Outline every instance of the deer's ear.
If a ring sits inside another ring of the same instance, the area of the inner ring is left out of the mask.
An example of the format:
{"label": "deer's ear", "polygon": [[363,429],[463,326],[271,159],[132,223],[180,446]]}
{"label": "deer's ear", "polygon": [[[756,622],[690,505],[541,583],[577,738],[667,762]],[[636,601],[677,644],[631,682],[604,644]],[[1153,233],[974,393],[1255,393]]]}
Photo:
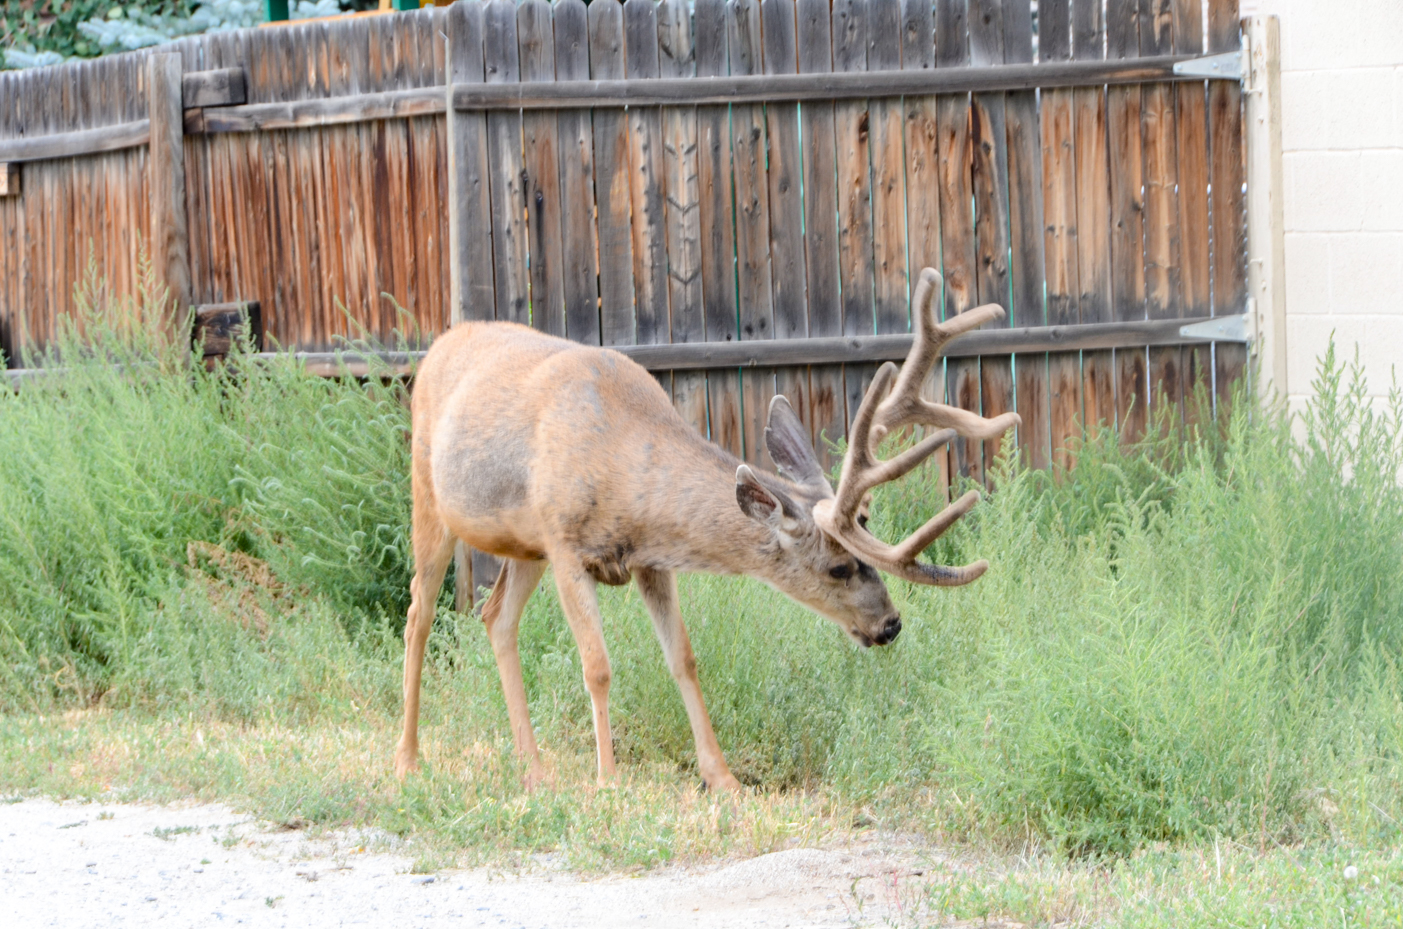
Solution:
{"label": "deer's ear", "polygon": [[784,396],[777,394],[770,403],[768,422],[765,432],[766,445],[772,459],[785,474],[800,485],[829,487],[816,457],[807,431]]}
{"label": "deer's ear", "polygon": [[738,504],[745,514],[758,521],[768,523],[782,517],[783,508],[778,496],[760,484],[752,470],[747,465],[740,465],[736,475],[736,496]]}
{"label": "deer's ear", "polygon": [[745,464],[738,466],[736,477],[736,498],[741,510],[753,519],[784,531],[791,533],[798,528],[801,518],[797,506],[783,493],[763,486],[753,471]]}

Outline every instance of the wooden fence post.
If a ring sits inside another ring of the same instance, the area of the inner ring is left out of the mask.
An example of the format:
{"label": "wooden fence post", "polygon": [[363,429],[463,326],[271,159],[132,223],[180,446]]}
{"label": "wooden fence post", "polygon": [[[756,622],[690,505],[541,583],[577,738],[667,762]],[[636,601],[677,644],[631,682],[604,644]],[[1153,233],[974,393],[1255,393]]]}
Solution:
{"label": "wooden fence post", "polygon": [[[449,325],[472,319],[493,319],[496,305],[492,263],[493,245],[489,182],[486,116],[481,111],[465,112],[454,109],[452,93],[454,84],[479,84],[484,81],[483,2],[452,4],[447,10],[448,76],[446,122],[447,134],[450,292]],[[490,585],[496,580],[497,561],[458,542],[455,547],[455,610],[468,613],[474,605],[477,587]]]}
{"label": "wooden fence post", "polygon": [[[179,53],[152,53],[146,62],[150,128],[149,159],[149,199],[152,258],[156,272],[176,306],[174,322],[178,330],[192,304],[183,138],[182,59]],[[188,345],[189,333],[177,331],[175,337]]]}
{"label": "wooden fence post", "polygon": [[1286,394],[1286,291],[1284,273],[1284,201],[1279,21],[1277,17],[1249,17],[1244,22],[1248,48],[1246,97],[1248,292],[1255,304],[1258,340],[1253,351],[1261,356],[1258,389],[1267,397],[1273,391]]}

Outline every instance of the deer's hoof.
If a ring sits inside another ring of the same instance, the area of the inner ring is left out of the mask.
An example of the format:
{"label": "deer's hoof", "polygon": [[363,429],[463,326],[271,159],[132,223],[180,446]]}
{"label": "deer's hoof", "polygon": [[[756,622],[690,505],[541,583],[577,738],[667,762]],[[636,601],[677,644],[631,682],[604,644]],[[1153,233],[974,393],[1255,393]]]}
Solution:
{"label": "deer's hoof", "polygon": [[702,779],[702,790],[724,794],[738,793],[743,789],[743,785],[728,771],[721,776]]}
{"label": "deer's hoof", "polygon": [[548,775],[542,767],[532,767],[527,771],[523,777],[523,784],[524,788],[527,793],[533,793],[550,782]]}
{"label": "deer's hoof", "polygon": [[412,773],[418,772],[420,766],[416,751],[408,751],[401,749],[396,751],[395,762],[395,771],[396,777],[402,780]]}

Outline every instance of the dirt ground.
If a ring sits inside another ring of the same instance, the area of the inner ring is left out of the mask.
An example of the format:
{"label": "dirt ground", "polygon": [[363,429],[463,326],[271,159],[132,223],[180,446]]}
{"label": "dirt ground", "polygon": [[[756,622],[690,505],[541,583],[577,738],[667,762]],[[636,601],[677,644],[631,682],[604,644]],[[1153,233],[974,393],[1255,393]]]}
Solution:
{"label": "dirt ground", "polygon": [[868,838],[857,844],[821,849],[792,849],[748,860],[662,869],[642,874],[583,878],[552,866],[548,856],[522,873],[487,868],[412,874],[410,859],[382,850],[384,838],[342,831],[312,838],[215,805],[181,806],[56,802],[32,799],[0,806],[0,924],[31,927],[246,925],[262,927],[505,927],[509,929],[592,929],[596,927],[826,927],[912,925],[910,909],[919,875],[933,863],[932,853],[894,838]]}

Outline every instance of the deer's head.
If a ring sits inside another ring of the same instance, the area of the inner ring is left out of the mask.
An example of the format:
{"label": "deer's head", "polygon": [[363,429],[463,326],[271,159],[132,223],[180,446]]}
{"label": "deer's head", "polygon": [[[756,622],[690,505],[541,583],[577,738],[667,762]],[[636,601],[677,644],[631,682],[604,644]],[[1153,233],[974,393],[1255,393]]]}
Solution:
{"label": "deer's head", "polygon": [[[959,586],[979,578],[989,567],[983,560],[959,568],[918,562],[918,555],[979,501],[978,491],[971,491],[943,509],[901,544],[888,545],[866,530],[871,489],[904,476],[958,434],[978,441],[993,438],[1022,421],[1014,412],[987,419],[967,411],[921,399],[919,389],[948,341],[1004,314],[996,304],[978,307],[939,325],[932,306],[942,280],[934,269],[925,269],[918,282],[913,307],[917,317],[914,344],[900,372],[890,361],[879,369],[853,421],[836,493],[825,478],[804,428],[785,397],[777,396],[771,404],[765,438],[772,459],[792,484],[791,490],[763,481],[745,464],[737,470],[736,497],[741,510],[771,531],[774,560],[768,581],[787,595],[837,623],[863,646],[888,644],[896,638],[902,625],[882,578],[883,572],[922,585]],[[887,461],[877,457],[876,448],[890,430],[910,425],[936,427],[917,444]]]}

